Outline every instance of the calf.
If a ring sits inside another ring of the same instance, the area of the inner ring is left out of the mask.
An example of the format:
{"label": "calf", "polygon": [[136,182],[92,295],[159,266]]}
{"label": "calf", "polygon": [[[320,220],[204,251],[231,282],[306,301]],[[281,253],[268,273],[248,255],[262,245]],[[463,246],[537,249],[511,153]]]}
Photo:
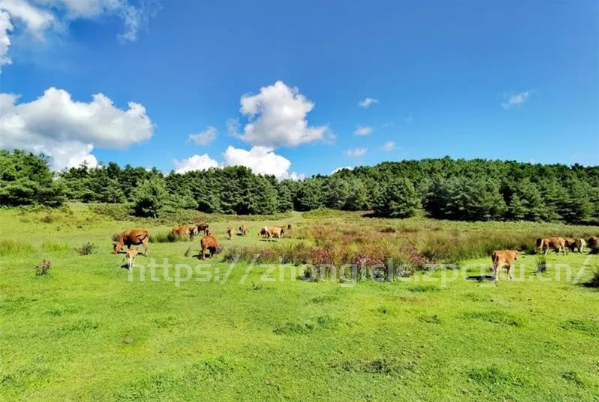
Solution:
{"label": "calf", "polygon": [[245,225],[241,225],[239,228],[239,230],[242,236],[246,236],[249,230],[247,226]]}
{"label": "calf", "polygon": [[591,236],[587,241],[587,245],[591,248],[595,248],[599,246],[599,237],[593,236]]}
{"label": "calf", "polygon": [[123,261],[127,260],[128,266],[128,270],[131,270],[134,263],[135,259],[138,254],[138,250],[135,248],[131,248],[133,249],[128,249],[123,260]]}
{"label": "calf", "polygon": [[506,267],[508,275],[508,279],[513,279],[511,268],[514,262],[518,258],[519,251],[513,250],[498,250],[493,253],[492,257],[492,261],[493,265],[492,268],[494,271],[494,281],[497,282],[499,281],[499,277],[500,271],[502,267]]}
{"label": "calf", "polygon": [[228,236],[229,240],[232,240],[233,230],[232,228],[228,228],[227,231]]}

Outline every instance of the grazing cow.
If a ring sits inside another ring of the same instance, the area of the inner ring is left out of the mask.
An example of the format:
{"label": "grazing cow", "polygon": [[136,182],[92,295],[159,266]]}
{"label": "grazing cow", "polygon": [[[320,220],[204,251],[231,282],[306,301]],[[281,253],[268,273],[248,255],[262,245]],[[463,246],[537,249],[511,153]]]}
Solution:
{"label": "grazing cow", "polygon": [[207,250],[211,258],[216,253],[220,252],[220,250],[217,239],[211,235],[206,235],[202,237],[200,242],[201,248],[200,255],[200,259],[205,259],[205,255]]}
{"label": "grazing cow", "polygon": [[189,232],[189,236],[192,237],[193,237],[199,234],[199,229],[198,231],[197,225],[188,225]]}
{"label": "grazing cow", "polygon": [[189,236],[190,240],[199,233],[198,232],[196,225],[184,225],[173,228],[171,232],[175,237]]}
{"label": "grazing cow", "polygon": [[564,238],[565,252],[570,251],[574,252],[576,248],[576,239],[567,237]]}
{"label": "grazing cow", "polygon": [[232,228],[228,228],[227,231],[228,236],[229,240],[232,240],[233,230]]}
{"label": "grazing cow", "polygon": [[511,267],[517,259],[519,251],[513,250],[498,250],[493,252],[492,259],[493,264],[492,268],[494,271],[494,281],[497,282],[499,281],[499,276],[501,268],[506,267],[508,275],[508,279],[514,279],[511,271]]}
{"label": "grazing cow", "polygon": [[239,230],[242,236],[246,236],[249,230],[247,226],[245,225],[241,225],[239,228]]}
{"label": "grazing cow", "polygon": [[260,231],[258,236],[264,238],[269,236],[268,228],[267,227],[263,227]]}
{"label": "grazing cow", "polygon": [[262,229],[266,231],[267,237],[268,239],[273,238],[281,239],[280,238],[284,235],[284,230],[282,227],[278,226],[272,226],[270,227],[265,227]]}
{"label": "grazing cow", "polygon": [[123,261],[127,260],[128,264],[128,270],[131,270],[135,260],[135,258],[138,254],[138,250],[135,248],[131,248],[133,249],[128,249],[124,258]]}
{"label": "grazing cow", "polygon": [[144,248],[144,255],[148,255],[149,232],[145,230],[139,229],[128,229],[120,234],[116,241],[114,245],[113,253],[115,254],[120,252],[123,247],[126,246],[130,249],[132,245],[142,245]]}
{"label": "grazing cow", "polygon": [[591,236],[587,241],[587,245],[591,248],[595,248],[599,246],[599,237],[593,236]]}
{"label": "grazing cow", "polygon": [[579,253],[583,253],[584,251],[584,249],[587,243],[584,239],[580,238],[576,238],[576,248],[577,248]]}
{"label": "grazing cow", "polygon": [[201,223],[197,225],[197,229],[198,233],[203,232],[205,233],[203,234],[207,234],[208,228],[209,230],[209,225],[205,223]]}
{"label": "grazing cow", "polygon": [[555,251],[559,254],[560,250],[565,255],[566,251],[565,250],[565,240],[560,237],[554,237],[550,238],[538,239],[537,238],[536,245],[538,251],[542,251],[547,254],[549,247]]}

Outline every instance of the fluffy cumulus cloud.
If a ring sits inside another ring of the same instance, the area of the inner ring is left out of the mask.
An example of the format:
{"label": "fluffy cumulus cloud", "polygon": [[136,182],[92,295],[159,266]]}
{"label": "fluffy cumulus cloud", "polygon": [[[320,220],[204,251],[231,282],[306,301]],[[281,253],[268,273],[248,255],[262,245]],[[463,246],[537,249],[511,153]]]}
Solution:
{"label": "fluffy cumulus cloud", "polygon": [[0,94],[0,149],[23,149],[30,152],[47,154],[51,159],[53,170],[80,165],[83,161],[93,166],[98,162],[91,153],[94,147],[109,149],[125,149],[131,145],[141,143],[152,137],[153,125],[146,113],[144,106],[138,103],[130,102],[127,109],[121,109],[115,106],[109,98],[102,94],[93,95],[91,103],[74,101],[68,92],[51,87],[39,98],[30,102],[18,103],[18,96],[11,94]]}
{"label": "fluffy cumulus cloud", "polygon": [[372,127],[368,126],[357,126],[356,130],[354,132],[355,135],[362,136],[368,135],[372,133],[373,131]]}
{"label": "fluffy cumulus cloud", "polygon": [[204,131],[196,134],[189,134],[189,141],[193,142],[198,145],[208,145],[214,141],[218,132],[216,128],[212,126],[208,126]]}
{"label": "fluffy cumulus cloud", "polygon": [[201,155],[196,154],[188,158],[181,160],[173,159],[173,163],[175,166],[175,171],[178,173],[185,173],[190,171],[201,170],[207,170],[211,168],[218,168],[219,166],[218,162],[211,158],[207,154]]}
{"label": "fluffy cumulus cloud", "polygon": [[391,141],[387,141],[381,148],[382,150],[387,151],[392,151],[395,147],[395,142]]}
{"label": "fluffy cumulus cloud", "polygon": [[506,101],[501,104],[503,108],[508,109],[512,108],[513,107],[519,106],[528,101],[531,95],[531,91],[530,90],[521,93],[509,95]]}
{"label": "fluffy cumulus cloud", "polygon": [[351,149],[351,150],[346,151],[346,155],[352,157],[359,157],[365,155],[368,150],[368,148],[366,148],[362,147],[362,148]]}
{"label": "fluffy cumulus cloud", "polygon": [[[299,92],[298,88],[288,86],[280,80],[273,85],[261,88],[258,94],[242,96],[240,112],[247,117],[248,122],[243,128],[243,132],[236,135],[242,140],[256,146],[275,148],[284,146],[291,147],[324,139],[329,134],[327,126],[308,126],[307,114],[314,109],[314,104]],[[235,124],[229,124],[230,131],[235,130]]]}
{"label": "fluffy cumulus cloud", "polygon": [[285,179],[302,180],[306,176],[293,172],[289,173],[291,162],[284,157],[276,154],[271,148],[260,146],[253,147],[249,150],[240,149],[229,145],[224,154],[225,165],[230,166],[244,166],[249,168],[256,174],[273,175],[280,180]]}
{"label": "fluffy cumulus cloud", "polygon": [[8,53],[11,44],[10,35],[14,33],[29,35],[43,42],[45,33],[49,31],[59,33],[66,30],[70,22],[79,19],[97,19],[107,16],[113,16],[121,19],[125,27],[124,32],[117,36],[124,41],[135,41],[138,36],[138,32],[146,26],[159,8],[158,0],[139,0],[134,4],[129,0],[0,0],[0,67],[12,63]]}
{"label": "fluffy cumulus cloud", "polygon": [[359,106],[366,109],[370,107],[371,105],[379,103],[379,100],[378,100],[374,98],[368,97],[359,102]]}

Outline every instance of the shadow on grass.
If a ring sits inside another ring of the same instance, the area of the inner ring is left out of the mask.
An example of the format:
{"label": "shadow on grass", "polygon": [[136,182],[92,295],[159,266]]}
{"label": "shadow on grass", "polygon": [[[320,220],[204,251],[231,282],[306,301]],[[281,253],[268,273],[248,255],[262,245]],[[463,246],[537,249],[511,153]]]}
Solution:
{"label": "shadow on grass", "polygon": [[488,275],[479,275],[475,276],[470,276],[466,277],[466,280],[479,282],[488,281],[493,282],[494,280],[494,276]]}

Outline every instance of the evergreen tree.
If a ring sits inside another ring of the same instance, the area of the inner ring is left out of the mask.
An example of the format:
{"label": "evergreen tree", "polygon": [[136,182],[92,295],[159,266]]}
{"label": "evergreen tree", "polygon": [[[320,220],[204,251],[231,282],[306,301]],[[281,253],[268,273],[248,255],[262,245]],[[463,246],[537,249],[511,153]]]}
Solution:
{"label": "evergreen tree", "polygon": [[163,179],[158,177],[154,177],[143,182],[138,186],[133,195],[134,211],[137,216],[148,217],[158,217],[162,208],[165,206],[168,200],[168,194],[166,190],[165,184]]}
{"label": "evergreen tree", "polygon": [[411,181],[405,178],[400,178],[392,181],[385,186],[377,200],[375,201],[374,212],[377,216],[396,218],[407,218],[415,215],[417,209],[420,205],[420,197],[418,193],[415,189]]}

